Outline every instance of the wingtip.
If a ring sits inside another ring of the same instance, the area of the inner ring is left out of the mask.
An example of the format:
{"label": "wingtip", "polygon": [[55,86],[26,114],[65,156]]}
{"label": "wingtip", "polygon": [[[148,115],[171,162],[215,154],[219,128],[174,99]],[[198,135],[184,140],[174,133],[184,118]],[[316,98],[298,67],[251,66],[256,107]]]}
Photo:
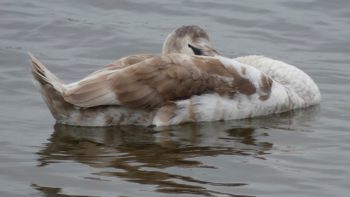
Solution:
{"label": "wingtip", "polygon": [[27,53],[31,59],[31,61],[33,61],[37,60],[34,55],[30,52],[28,51]]}
{"label": "wingtip", "polygon": [[30,52],[27,52],[28,56],[29,55],[33,68],[37,68],[38,67],[42,69],[46,67]]}
{"label": "wingtip", "polygon": [[30,52],[27,52],[30,58],[31,63],[32,67],[32,72],[36,74],[38,74],[44,76],[46,75],[44,74],[46,69],[45,70],[45,66]]}

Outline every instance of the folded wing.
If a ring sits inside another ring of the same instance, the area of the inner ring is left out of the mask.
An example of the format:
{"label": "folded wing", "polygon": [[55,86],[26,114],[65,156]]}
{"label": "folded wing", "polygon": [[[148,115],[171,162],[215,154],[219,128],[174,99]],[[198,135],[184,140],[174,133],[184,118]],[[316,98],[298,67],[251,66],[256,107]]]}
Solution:
{"label": "folded wing", "polygon": [[212,58],[201,58],[185,55],[175,54],[164,56],[158,56],[149,58],[123,68],[98,72],[76,83],[69,85],[64,93],[64,99],[68,102],[81,107],[91,107],[103,105],[119,105],[134,108],[152,108],[160,106],[167,102],[182,99],[186,99],[194,95],[199,95],[204,93],[215,92],[222,94],[230,94],[234,93],[233,78],[229,71],[218,61]]}

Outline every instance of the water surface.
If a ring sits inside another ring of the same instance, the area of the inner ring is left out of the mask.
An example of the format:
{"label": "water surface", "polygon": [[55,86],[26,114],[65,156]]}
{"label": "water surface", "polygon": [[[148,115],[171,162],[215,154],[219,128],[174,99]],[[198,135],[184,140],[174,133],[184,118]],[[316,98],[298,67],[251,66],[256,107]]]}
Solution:
{"label": "water surface", "polygon": [[[306,0],[302,1],[272,0],[262,2],[257,0],[245,1],[208,1],[184,0],[180,1],[132,0],[105,1],[79,0],[46,1],[0,0],[0,7],[0,173],[0,196],[246,196],[348,196],[350,184],[350,104],[350,68],[350,2],[346,0]],[[31,83],[30,67],[27,51],[34,53],[58,76],[68,82],[78,79],[115,59],[134,53],[159,53],[165,36],[175,28],[185,24],[197,24],[206,29],[211,36],[213,44],[223,54],[230,57],[255,54],[260,54],[296,65],[307,72],[318,84],[322,93],[322,104],[310,109],[248,120],[183,125],[160,129],[131,126],[127,127],[87,128],[56,125],[38,92]]]}

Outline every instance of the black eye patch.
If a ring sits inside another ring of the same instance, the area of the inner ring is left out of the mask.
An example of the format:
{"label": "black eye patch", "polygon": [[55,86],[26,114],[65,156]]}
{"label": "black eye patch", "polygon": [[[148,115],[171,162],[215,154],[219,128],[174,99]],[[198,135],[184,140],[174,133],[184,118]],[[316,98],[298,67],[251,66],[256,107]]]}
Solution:
{"label": "black eye patch", "polygon": [[189,44],[188,43],[188,47],[190,47],[196,56],[197,55],[204,55],[204,54],[201,49],[199,49]]}

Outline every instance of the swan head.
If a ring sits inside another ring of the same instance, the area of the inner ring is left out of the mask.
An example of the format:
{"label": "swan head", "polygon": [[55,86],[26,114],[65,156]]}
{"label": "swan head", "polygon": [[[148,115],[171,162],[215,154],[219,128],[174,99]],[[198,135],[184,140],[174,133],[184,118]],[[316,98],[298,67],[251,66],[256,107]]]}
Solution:
{"label": "swan head", "polygon": [[188,26],[182,26],[178,28],[174,31],[168,35],[163,45],[162,52],[163,54],[178,53],[186,54],[190,55],[213,56],[218,55],[217,51],[213,48],[208,35],[207,32],[198,26],[194,25]]}

